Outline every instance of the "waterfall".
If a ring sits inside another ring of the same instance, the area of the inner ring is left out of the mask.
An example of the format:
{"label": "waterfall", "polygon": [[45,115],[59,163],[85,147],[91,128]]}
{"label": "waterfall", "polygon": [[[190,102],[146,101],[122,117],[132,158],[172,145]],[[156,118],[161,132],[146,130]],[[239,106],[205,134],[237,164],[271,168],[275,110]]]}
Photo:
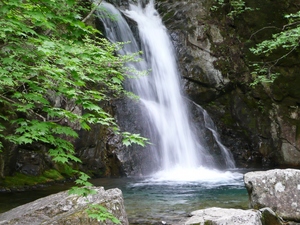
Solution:
{"label": "waterfall", "polygon": [[[143,119],[149,124],[150,141],[155,140],[154,147],[159,158],[158,170],[167,171],[191,171],[200,167],[215,168],[217,163],[211,155],[208,144],[205,142],[205,138],[197,137],[195,134],[196,127],[191,120],[187,102],[183,96],[180,84],[180,76],[177,67],[174,49],[169,37],[167,30],[154,6],[154,1],[151,0],[144,8],[141,4],[135,5],[131,4],[128,10],[123,12],[127,17],[133,20],[137,23],[139,34],[139,39],[144,58],[138,63],[133,63],[129,65],[138,70],[149,70],[149,75],[130,80],[130,90],[140,97],[140,101],[147,112]],[[109,19],[104,13],[98,10],[98,15],[102,20],[104,24],[107,37],[113,42],[130,42],[118,53],[122,54],[138,52],[140,49],[129,26],[118,10],[113,5],[106,3],[102,3],[107,12],[113,14],[114,20]],[[232,168],[234,164],[233,160],[225,146],[221,144],[219,137],[212,125],[212,121],[206,112],[203,115],[209,129],[213,134],[225,159],[227,167]]]}

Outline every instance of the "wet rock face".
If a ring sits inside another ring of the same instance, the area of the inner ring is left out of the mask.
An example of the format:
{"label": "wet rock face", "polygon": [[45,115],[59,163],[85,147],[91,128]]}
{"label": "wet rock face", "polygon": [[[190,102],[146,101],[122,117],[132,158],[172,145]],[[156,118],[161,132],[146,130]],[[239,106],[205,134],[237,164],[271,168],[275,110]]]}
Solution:
{"label": "wet rock face", "polygon": [[299,62],[295,62],[296,56],[291,58],[290,62],[284,62],[276,68],[282,75],[273,83],[251,87],[250,85],[253,81],[251,74],[251,68],[247,68],[248,60],[257,61],[249,52],[249,48],[259,41],[268,38],[273,31],[269,30],[253,36],[255,32],[265,26],[282,26],[284,21],[280,15],[296,10],[292,1],[283,2],[279,1],[269,2],[247,1],[250,7],[261,9],[244,13],[236,19],[231,19],[226,16],[228,9],[224,8],[214,12],[210,10],[214,1],[198,1],[194,0],[184,1],[157,0],[157,7],[168,29],[176,50],[184,88],[189,98],[204,107],[213,118],[221,134],[223,143],[231,150],[235,157],[238,166],[247,167],[268,167],[281,166],[300,167],[300,157],[299,133],[298,110],[300,95],[299,88]]}
{"label": "wet rock face", "polygon": [[[178,1],[174,2],[165,0],[167,1],[158,1],[158,8],[165,23],[168,28],[178,56],[179,68],[183,78],[182,82],[186,93],[190,99],[204,107],[213,118],[222,136],[222,141],[233,153],[238,166],[245,167],[249,166],[254,167],[264,165],[263,158],[269,161],[270,150],[275,147],[270,139],[271,135],[264,129],[268,120],[262,119],[261,113],[258,108],[254,108],[249,96],[251,89],[247,86],[237,84],[247,82],[249,74],[246,73],[247,69],[242,58],[242,48],[241,43],[237,40],[235,31],[231,28],[229,29],[227,23],[212,15],[210,8],[214,2],[210,1]],[[266,121],[263,124],[264,135],[260,135],[257,126],[262,120]],[[263,146],[265,155],[259,151],[259,146]],[[231,31],[234,33],[227,33]]]}
{"label": "wet rock face", "polygon": [[[47,157],[47,153],[46,155],[44,151],[35,151],[24,149],[19,149],[17,157],[17,163],[16,161],[17,171],[18,171],[24,174],[29,175],[37,176],[43,174],[44,170],[48,169],[51,164],[51,159]],[[41,146],[40,149],[44,149]]]}
{"label": "wet rock face", "polygon": [[248,192],[250,199],[250,205],[255,209],[259,209],[265,207],[269,207],[280,216],[284,219],[289,220],[296,221],[300,222],[300,212],[299,208],[300,202],[300,170],[291,169],[287,169],[283,170],[275,169],[276,170],[263,171],[246,173],[244,177],[244,182]]}
{"label": "wet rock face", "polygon": [[177,1],[173,3],[169,1],[159,1],[158,8],[165,23],[169,30],[171,38],[177,51],[179,64],[179,68],[184,79],[184,86],[187,93],[192,99],[199,103],[200,96],[202,102],[213,99],[219,94],[219,89],[227,85],[229,80],[221,74],[221,72],[213,65],[217,59],[217,55],[213,53],[212,46],[215,43],[219,43],[223,42],[223,38],[218,27],[213,24],[208,22],[209,11],[207,11],[208,4],[203,1],[193,1]]}
{"label": "wet rock face", "polygon": [[80,138],[76,142],[76,147],[78,156],[82,160],[82,164],[80,164],[81,170],[88,172],[97,177],[102,176],[120,177],[125,175],[119,160],[116,153],[120,150],[122,145],[121,138],[119,135],[115,135],[112,130],[102,126],[97,125],[92,127],[92,128],[89,132],[85,131],[80,131]]}
{"label": "wet rock face", "polygon": [[117,189],[110,189],[105,191],[103,187],[94,188],[97,194],[86,197],[81,197],[73,195],[69,195],[67,191],[54,194],[27,204],[20,206],[2,214],[0,214],[0,225],[17,224],[28,225],[51,224],[62,225],[66,224],[79,225],[94,225],[98,224],[109,225],[114,225],[112,221],[108,220],[100,222],[94,219],[89,218],[85,211],[90,204],[100,204],[108,209],[108,212],[112,213],[116,218],[120,220],[121,224],[126,225],[129,223],[126,214],[121,190]]}
{"label": "wet rock face", "polygon": [[[131,146],[125,146],[120,144],[115,152],[119,160],[126,175],[135,176],[141,176],[151,174],[155,170],[158,163],[159,158],[157,158],[156,151],[154,151],[155,146],[147,144],[145,148],[141,146],[136,144],[132,144]],[[115,106],[114,108],[116,121],[120,127],[122,131],[125,131],[133,133],[139,133],[142,137],[150,138],[149,129],[146,127],[150,125],[141,117],[147,113],[139,102],[135,100],[126,98],[115,101]],[[155,143],[155,138],[154,135],[151,141]]]}

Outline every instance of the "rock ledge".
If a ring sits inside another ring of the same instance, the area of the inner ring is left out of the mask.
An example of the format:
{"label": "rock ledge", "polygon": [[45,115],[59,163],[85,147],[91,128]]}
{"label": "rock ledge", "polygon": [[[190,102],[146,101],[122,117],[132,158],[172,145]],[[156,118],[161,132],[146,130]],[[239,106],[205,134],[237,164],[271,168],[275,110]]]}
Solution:
{"label": "rock ledge", "polygon": [[94,225],[98,224],[109,225],[114,225],[111,221],[107,220],[104,222],[100,222],[94,219],[89,218],[85,211],[88,207],[89,204],[100,204],[108,209],[108,211],[121,221],[121,225],[129,225],[125,209],[121,190],[116,188],[105,191],[103,187],[98,187],[93,189],[97,191],[97,194],[86,197],[81,197],[74,195],[69,195],[66,191],[51,195],[13,209],[0,215],[0,225],[52,225],[63,225],[67,224],[78,225]]}

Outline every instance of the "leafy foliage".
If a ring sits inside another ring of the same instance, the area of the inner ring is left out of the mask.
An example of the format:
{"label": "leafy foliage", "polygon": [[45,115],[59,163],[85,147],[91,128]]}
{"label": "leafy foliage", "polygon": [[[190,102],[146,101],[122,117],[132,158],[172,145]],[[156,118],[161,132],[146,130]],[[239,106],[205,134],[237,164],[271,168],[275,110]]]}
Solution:
{"label": "leafy foliage", "polygon": [[79,195],[85,197],[91,194],[96,194],[95,190],[89,188],[93,186],[92,183],[91,183],[87,180],[90,179],[90,176],[82,172],[77,171],[79,175],[78,178],[75,182],[78,185],[73,187],[69,190],[69,194],[74,194]]}
{"label": "leafy foliage", "polygon": [[116,224],[120,224],[121,222],[113,215],[109,212],[108,213],[107,209],[99,204],[92,204],[94,205],[90,205],[90,206],[87,210],[87,212],[91,218],[96,219],[99,221],[105,221],[107,219],[111,220],[112,222]]}
{"label": "leafy foliage", "polygon": [[69,140],[78,136],[74,129],[90,129],[90,125],[96,123],[117,128],[112,117],[99,106],[99,102],[106,101],[121,94],[126,94],[122,87],[125,71],[123,64],[133,58],[129,56],[115,56],[115,47],[106,40],[97,37],[98,31],[80,21],[82,8],[76,0],[57,1],[41,1],[32,0],[25,3],[15,0],[0,2],[1,27],[0,34],[0,103],[5,110],[1,111],[0,118],[15,127],[14,132],[4,136],[7,127],[2,123],[0,125],[1,137],[19,145],[40,142],[46,144],[52,149],[48,152],[56,162],[65,162],[69,160],[80,161],[73,156],[74,150]]}
{"label": "leafy foliage", "polygon": [[[250,48],[250,51],[257,56],[261,56],[262,60],[258,62],[255,62],[250,65],[252,68],[252,76],[254,80],[251,84],[252,87],[260,83],[272,83],[280,74],[274,70],[275,66],[283,59],[289,56],[290,54],[298,49],[300,41],[300,11],[297,12],[289,14],[284,16],[287,21],[286,25],[283,26],[280,32],[273,34],[271,39],[263,41],[259,43],[254,47]],[[232,19],[233,19],[242,13],[246,11],[253,11],[254,9],[246,5],[247,1],[243,0],[215,0],[216,4],[211,7],[211,11],[217,11],[220,7],[225,8],[228,12],[227,16]],[[274,59],[274,52],[279,50],[285,50],[286,52],[282,54],[278,57]],[[264,28],[260,29],[263,30]]]}
{"label": "leafy foliage", "polygon": [[299,48],[300,38],[300,10],[297,13],[285,15],[285,17],[289,22],[282,28],[281,32],[273,34],[271,39],[263,41],[252,48],[250,50],[253,54],[266,57],[266,58],[271,57],[273,52],[279,49],[285,50],[287,52],[274,60],[257,63],[253,63],[252,65],[254,68],[252,74],[255,79],[252,85],[255,85],[259,83],[272,82],[279,76],[279,73],[274,73],[273,71],[274,67],[278,64],[279,61],[289,56],[293,52]]}
{"label": "leafy foliage", "polygon": [[246,11],[253,11],[254,9],[250,7],[246,6],[246,4],[244,0],[231,0],[227,1],[223,0],[215,0],[215,2],[216,4],[211,7],[211,10],[214,11],[218,10],[221,7],[229,6],[229,11],[227,15],[229,17],[233,19],[235,17],[236,17],[242,13]]}
{"label": "leafy foliage", "polygon": [[[106,39],[100,38],[99,32],[85,23],[87,17],[83,19],[83,15],[91,15],[92,11],[83,6],[83,2],[76,0],[47,0],[43,1],[33,0],[24,1],[16,0],[2,0],[0,4],[0,102],[1,109],[0,114],[0,151],[4,149],[3,140],[19,145],[25,145],[37,143],[42,144],[49,149],[49,154],[55,162],[65,164],[72,162],[80,163],[80,159],[76,157],[72,141],[79,136],[75,131],[81,129],[90,130],[92,124],[99,124],[110,127],[117,132],[118,128],[113,119],[99,104],[104,101],[109,101],[117,96],[129,94],[121,87],[126,75],[125,62],[133,60],[134,56],[115,56],[117,45],[110,44]],[[77,185],[86,187],[82,189],[74,188],[70,192],[85,195],[90,194],[88,176],[80,171],[72,171],[78,174]],[[144,139],[137,135],[126,133],[125,144],[132,143],[143,144]]]}
{"label": "leafy foliage", "polygon": [[122,133],[123,139],[123,144],[126,146],[128,146],[132,144],[136,144],[140,145],[144,147],[146,143],[148,144],[152,144],[146,140],[148,140],[149,139],[140,136],[140,134],[132,134],[128,132],[124,132]]}
{"label": "leafy foliage", "polygon": [[288,19],[288,23],[283,27],[281,32],[274,34],[273,33],[272,39],[268,40],[266,40],[258,44],[255,48],[251,48],[251,51],[255,54],[263,54],[267,56],[271,54],[272,52],[280,47],[281,47],[288,50],[293,50],[299,46],[300,38],[300,11],[294,14],[285,15],[285,18]]}
{"label": "leafy foliage", "polygon": [[275,79],[279,76],[279,73],[272,73],[270,68],[266,67],[266,65],[265,63],[263,67],[260,63],[256,63],[252,64],[252,69],[253,69],[251,74],[254,79],[254,80],[250,85],[250,86],[254,86],[260,83],[273,83]]}

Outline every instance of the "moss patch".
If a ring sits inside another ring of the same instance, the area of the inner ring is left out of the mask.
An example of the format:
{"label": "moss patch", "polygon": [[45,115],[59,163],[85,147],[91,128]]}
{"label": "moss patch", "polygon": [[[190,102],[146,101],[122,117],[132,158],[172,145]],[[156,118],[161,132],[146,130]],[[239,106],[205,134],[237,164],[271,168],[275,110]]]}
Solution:
{"label": "moss patch", "polygon": [[60,163],[56,164],[56,168],[58,172],[59,170],[59,173],[67,177],[71,177],[75,175],[74,169],[69,165]]}
{"label": "moss patch", "polygon": [[54,180],[63,180],[64,178],[61,173],[54,169],[50,169],[50,170],[45,171],[43,174],[44,177]]}
{"label": "moss patch", "polygon": [[17,173],[13,176],[8,176],[3,179],[2,185],[5,187],[15,187],[32,186],[40,184],[44,184],[47,183],[61,180],[66,179],[56,170],[52,169],[46,171],[40,176],[36,176],[26,175],[21,173]]}

